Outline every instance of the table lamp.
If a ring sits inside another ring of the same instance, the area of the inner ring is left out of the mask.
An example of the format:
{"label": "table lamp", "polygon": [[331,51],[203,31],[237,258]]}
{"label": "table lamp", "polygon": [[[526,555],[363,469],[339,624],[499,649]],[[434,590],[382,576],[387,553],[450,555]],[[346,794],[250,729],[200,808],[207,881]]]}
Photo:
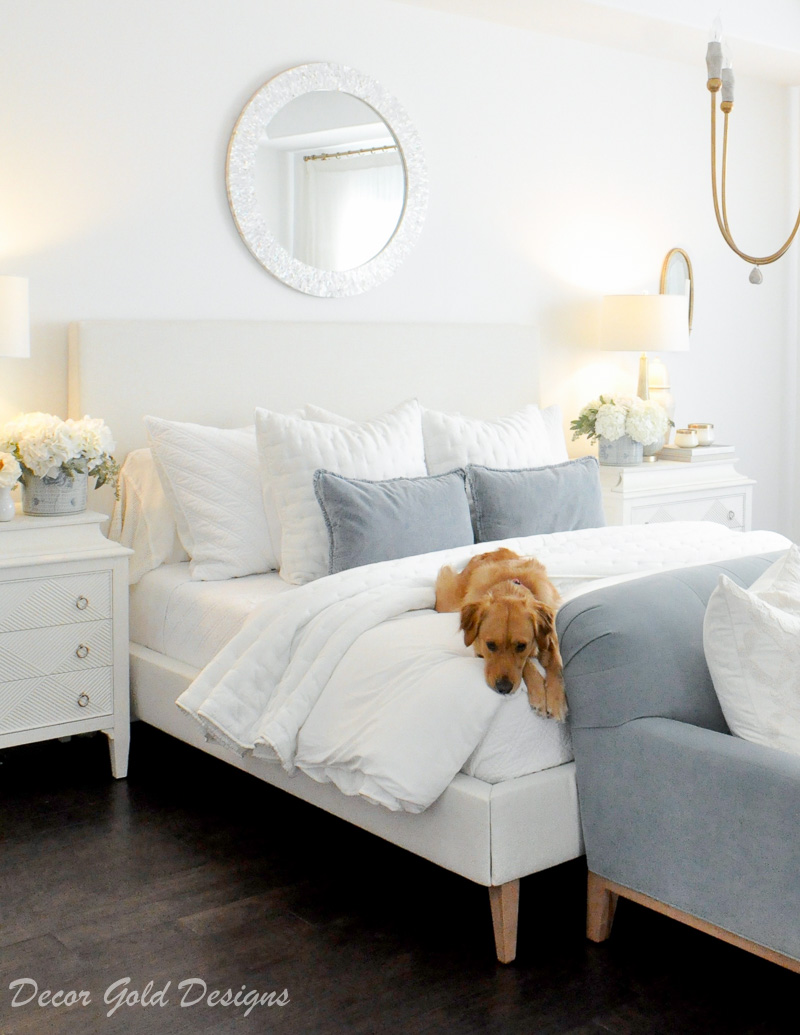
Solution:
{"label": "table lamp", "polygon": [[603,297],[602,313],[601,348],[608,351],[640,351],[639,376],[637,393],[640,398],[650,399],[650,389],[647,352],[688,351],[689,343],[687,300],[685,296],[660,294],[656,295],[641,294],[637,295],[612,295]]}

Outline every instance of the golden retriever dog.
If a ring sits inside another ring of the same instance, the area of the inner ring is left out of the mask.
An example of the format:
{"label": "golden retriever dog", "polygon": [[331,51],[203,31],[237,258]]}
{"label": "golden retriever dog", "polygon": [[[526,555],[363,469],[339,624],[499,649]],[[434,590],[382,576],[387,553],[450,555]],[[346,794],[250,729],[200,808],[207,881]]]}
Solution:
{"label": "golden retriever dog", "polygon": [[[562,721],[566,718],[567,707],[562,676],[562,663],[555,627],[555,613],[560,602],[557,590],[547,577],[545,567],[535,559],[522,557],[504,547],[472,558],[459,574],[447,565],[440,570],[436,583],[436,610],[440,612],[459,612],[465,645],[474,647],[476,655],[484,659],[486,682],[490,688],[502,694],[514,693],[524,678],[531,707],[539,714]],[[544,672],[544,679],[533,661],[536,657]]]}

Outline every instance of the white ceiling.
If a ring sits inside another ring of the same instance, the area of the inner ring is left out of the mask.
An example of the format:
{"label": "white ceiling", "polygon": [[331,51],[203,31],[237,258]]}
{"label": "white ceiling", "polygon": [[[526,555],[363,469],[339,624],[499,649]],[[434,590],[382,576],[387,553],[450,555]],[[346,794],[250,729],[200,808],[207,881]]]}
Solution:
{"label": "white ceiling", "polygon": [[800,84],[800,4],[795,0],[674,0],[395,0],[401,3],[498,22],[531,31],[566,37],[670,60],[703,65],[710,24],[718,13],[721,17],[725,36],[729,42],[736,72],[790,85]]}

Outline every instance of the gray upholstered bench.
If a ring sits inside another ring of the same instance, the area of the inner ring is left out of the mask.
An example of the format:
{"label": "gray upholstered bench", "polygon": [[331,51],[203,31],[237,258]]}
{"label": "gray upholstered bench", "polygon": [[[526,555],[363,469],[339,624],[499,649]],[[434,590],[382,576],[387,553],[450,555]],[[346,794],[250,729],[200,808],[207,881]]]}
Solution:
{"label": "gray upholstered bench", "polygon": [[595,591],[564,604],[558,619],[575,752],[580,808],[589,869],[587,936],[598,942],[608,937],[618,896],[632,899],[800,972],[800,758],[730,736],[703,656],[702,627],[706,603],[721,573],[748,587],[778,555],[764,555],[664,573]]}

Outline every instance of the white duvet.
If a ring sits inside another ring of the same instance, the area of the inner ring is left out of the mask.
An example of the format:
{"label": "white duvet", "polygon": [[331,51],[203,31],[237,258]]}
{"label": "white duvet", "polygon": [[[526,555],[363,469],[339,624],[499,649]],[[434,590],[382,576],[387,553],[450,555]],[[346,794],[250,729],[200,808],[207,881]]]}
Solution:
{"label": "white duvet", "polygon": [[[443,563],[461,567],[473,554],[486,551],[487,543],[468,547],[364,566],[311,582],[262,605],[181,696],[177,704],[200,723],[208,736],[235,751],[277,760],[290,772],[299,769],[320,782],[332,782],[346,794],[363,796],[394,810],[422,811],[438,797],[460,769],[478,774],[481,745],[491,724],[504,721],[512,738],[524,714],[536,760],[530,771],[561,763],[570,756],[566,729],[530,714],[523,691],[507,699],[491,691],[483,680],[483,663],[464,647],[456,615],[434,613],[434,578]],[[502,544],[542,561],[565,599],[594,588],[600,580],[632,578],[654,571],[787,548],[790,541],[773,532],[736,533],[710,522],[609,527],[508,540]]]}

